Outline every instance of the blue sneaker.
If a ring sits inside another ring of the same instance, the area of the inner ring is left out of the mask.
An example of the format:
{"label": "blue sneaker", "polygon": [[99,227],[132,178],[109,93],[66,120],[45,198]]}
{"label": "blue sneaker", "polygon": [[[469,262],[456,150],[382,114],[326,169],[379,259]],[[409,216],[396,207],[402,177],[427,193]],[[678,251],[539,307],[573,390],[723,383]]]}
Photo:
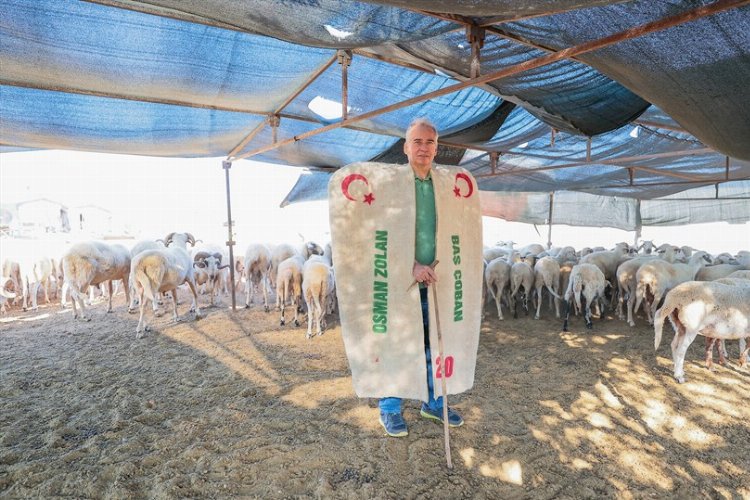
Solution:
{"label": "blue sneaker", "polygon": [[[421,408],[420,415],[425,418],[435,420],[443,424],[443,410],[442,408],[435,410],[430,409],[429,406],[423,403]],[[457,412],[450,408],[448,408],[448,422],[450,427],[460,427],[464,422],[463,418]]]}
{"label": "blue sneaker", "polygon": [[380,423],[383,427],[388,435],[392,437],[403,437],[408,435],[408,431],[407,426],[401,414],[402,413],[388,413],[380,411]]}

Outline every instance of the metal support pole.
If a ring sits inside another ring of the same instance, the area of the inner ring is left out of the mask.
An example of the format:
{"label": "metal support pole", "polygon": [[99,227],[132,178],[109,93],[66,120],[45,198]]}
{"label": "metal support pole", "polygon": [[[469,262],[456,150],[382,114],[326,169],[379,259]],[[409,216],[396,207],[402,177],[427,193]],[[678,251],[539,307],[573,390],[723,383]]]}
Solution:
{"label": "metal support pole", "polygon": [[278,140],[278,128],[280,124],[280,116],[276,114],[268,116],[269,125],[272,127],[272,142],[277,144]]}
{"label": "metal support pole", "polygon": [[729,180],[730,162],[730,158],[731,157],[727,156],[725,158],[725,177],[728,181]]}
{"label": "metal support pole", "polygon": [[351,50],[337,50],[338,63],[342,66],[341,70],[342,80],[342,119],[345,120],[348,118],[348,67],[350,66],[352,59],[352,54]]}
{"label": "metal support pole", "polygon": [[556,129],[552,127],[551,130],[551,139],[550,146],[554,148],[556,136],[557,131]]}
{"label": "metal support pole", "polygon": [[496,172],[498,162],[499,154],[498,152],[490,152],[489,157],[490,155],[490,161],[491,173],[494,175]]}
{"label": "metal support pole", "polygon": [[632,186],[633,186],[634,180],[634,169],[632,168],[628,168],[629,180],[629,185]]}
{"label": "metal support pole", "polygon": [[591,151],[592,139],[590,136],[587,141],[586,157],[586,161],[589,162],[591,161]]}
{"label": "metal support pole", "polygon": [[552,219],[553,211],[554,191],[549,193],[549,200],[548,223],[549,224],[548,231],[548,236],[547,249],[550,249],[552,245],[551,234],[552,236]]}
{"label": "metal support pole", "polygon": [[479,26],[472,25],[466,27],[467,38],[471,46],[470,78],[475,78],[480,76],[480,67],[481,63],[480,61],[481,49],[483,46],[485,38],[485,29]]}
{"label": "metal support pole", "polygon": [[641,206],[641,200],[636,198],[636,228],[634,240],[634,247],[638,248],[640,239],[642,235],[642,229]]}
{"label": "metal support pole", "polygon": [[228,239],[225,244],[229,247],[229,263],[232,297],[232,311],[236,311],[235,284],[235,268],[233,248],[235,242],[233,239],[232,218],[231,209],[230,186],[230,182],[229,171],[233,163],[229,161],[222,161],[222,167],[225,171],[226,190],[227,210],[227,215]]}

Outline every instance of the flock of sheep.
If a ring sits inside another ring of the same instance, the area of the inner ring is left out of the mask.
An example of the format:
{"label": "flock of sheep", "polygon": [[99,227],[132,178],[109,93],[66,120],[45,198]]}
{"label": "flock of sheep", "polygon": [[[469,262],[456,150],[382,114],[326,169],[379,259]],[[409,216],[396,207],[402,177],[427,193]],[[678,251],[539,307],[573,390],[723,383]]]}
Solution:
{"label": "flock of sheep", "polygon": [[[228,293],[231,288],[228,256],[223,248],[213,245],[196,246],[196,240],[191,233],[171,233],[162,240],[138,242],[129,250],[122,245],[94,241],[75,244],[66,251],[60,260],[44,257],[21,263],[23,259],[3,261],[0,301],[3,315],[10,299],[25,310],[31,305],[32,310],[37,310],[37,296],[42,288],[48,304],[51,281],[55,281],[64,308],[70,295],[74,318],[87,321],[91,319],[86,312],[86,292],[90,293],[92,302],[95,290],[107,284],[108,312],[112,312],[113,283],[122,281],[129,312],[141,312],[135,334],[139,339],[149,328],[145,313],[147,300],[151,302],[154,316],[162,315],[163,294],[171,293],[173,320],[178,321],[177,304],[177,288],[186,285],[192,296],[190,311],[199,320],[202,316],[198,302],[198,287],[207,290],[212,307],[219,299],[220,292]],[[251,306],[256,289],[262,290],[265,310],[269,312],[268,299],[269,286],[275,290],[277,307],[281,312],[281,324],[285,324],[285,310],[289,302],[294,309],[294,323],[299,326],[298,316],[304,301],[308,311],[308,339],[312,336],[313,323],[321,336],[326,316],[335,310],[335,290],[330,245],[325,250],[310,241],[299,248],[286,244],[270,247],[261,243],[248,246],[244,259],[236,258],[234,264],[238,287],[245,280],[246,308]]]}
{"label": "flock of sheep", "polygon": [[[587,327],[592,329],[592,314],[603,317],[606,308],[617,309],[618,317],[634,327],[635,312],[642,308],[645,317],[655,330],[655,348],[659,347],[665,318],[669,318],[676,332],[672,346],[675,379],[684,383],[683,361],[688,347],[699,333],[706,337],[706,364],[711,367],[713,348],[718,339],[720,363],[726,362],[725,340],[740,339],[740,364],[745,365],[748,351],[744,338],[750,336],[750,251],[712,256],[705,252],[666,244],[657,247],[649,240],[637,248],[621,242],[611,250],[567,247],[545,249],[537,243],[516,249],[511,241],[484,250],[485,276],[483,297],[493,298],[499,319],[503,320],[503,307],[509,308],[517,318],[519,306],[528,314],[530,304],[535,308],[535,319],[539,319],[545,294],[558,319],[565,315],[563,330],[567,330],[571,310],[583,315]],[[23,264],[9,259],[3,261],[0,303],[4,314],[9,299],[26,310],[30,303],[35,311],[40,287],[49,303],[50,281],[55,280],[64,307],[69,293],[75,318],[87,320],[85,294],[107,284],[108,312],[112,312],[113,282],[122,281],[129,312],[140,312],[136,335],[139,339],[149,327],[145,314],[146,301],[151,301],[154,316],[160,315],[164,294],[171,293],[173,318],[177,321],[177,288],[186,285],[192,296],[190,311],[200,319],[199,287],[208,293],[211,307],[231,290],[229,266],[234,265],[236,287],[244,286],[246,308],[252,305],[255,293],[261,293],[265,311],[269,312],[269,290],[274,290],[281,325],[286,324],[286,309],[291,303],[294,324],[299,326],[299,314],[306,306],[308,323],[307,338],[322,334],[326,317],[337,309],[331,247],[308,242],[299,246],[252,244],[231,264],[226,249],[213,245],[197,245],[191,233],[171,233],[162,240],[139,242],[129,250],[122,245],[97,242],[76,243],[58,260],[43,257]]]}
{"label": "flock of sheep", "polygon": [[535,318],[539,319],[545,291],[555,306],[556,317],[560,318],[560,301],[564,302],[566,310],[563,330],[567,330],[570,308],[582,311],[588,329],[592,328],[592,306],[601,318],[606,307],[617,308],[619,318],[634,327],[634,313],[642,307],[647,320],[655,328],[655,348],[659,348],[664,320],[669,318],[676,333],[672,345],[675,378],[681,383],[685,381],[683,365],[688,347],[699,333],[706,337],[706,365],[711,368],[713,348],[718,339],[720,362],[725,364],[726,352],[724,340],[740,340],[740,366],[746,363],[748,350],[745,338],[750,336],[750,251],[741,251],[735,256],[724,253],[713,257],[706,252],[665,244],[657,247],[650,241],[646,241],[637,249],[625,243],[618,243],[612,250],[584,248],[578,251],[571,247],[545,249],[538,243],[514,250],[514,242],[502,243],[484,250],[486,290],[495,301],[499,319],[503,320],[503,304],[510,308],[516,317],[519,304],[528,312],[529,300],[537,302]]}

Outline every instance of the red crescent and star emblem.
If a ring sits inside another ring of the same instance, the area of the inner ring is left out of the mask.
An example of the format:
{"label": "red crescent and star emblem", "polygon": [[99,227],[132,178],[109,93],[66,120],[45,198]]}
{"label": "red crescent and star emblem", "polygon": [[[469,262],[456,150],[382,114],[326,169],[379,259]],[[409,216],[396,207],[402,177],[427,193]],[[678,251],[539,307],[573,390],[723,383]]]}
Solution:
{"label": "red crescent and star emblem", "polygon": [[[351,174],[346,176],[343,180],[341,184],[341,189],[344,196],[349,200],[353,201],[357,201],[349,192],[349,188],[351,183],[358,180],[363,181],[365,185],[369,187],[369,183],[366,177],[360,174]],[[366,204],[371,205],[375,199],[374,194],[370,192],[363,196],[362,201]]]}
{"label": "red crescent and star emblem", "polygon": [[[456,197],[462,197],[467,198],[471,196],[474,191],[474,187],[472,182],[469,176],[465,173],[457,173],[455,177],[455,182],[453,191]],[[467,186],[468,186],[468,190],[467,194],[463,195],[458,183],[459,179],[464,180]]]}

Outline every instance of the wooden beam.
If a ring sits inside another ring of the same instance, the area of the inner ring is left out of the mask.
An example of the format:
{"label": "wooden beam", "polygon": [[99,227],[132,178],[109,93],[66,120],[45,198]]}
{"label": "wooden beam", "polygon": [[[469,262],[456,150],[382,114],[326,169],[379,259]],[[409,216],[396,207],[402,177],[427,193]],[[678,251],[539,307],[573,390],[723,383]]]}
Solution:
{"label": "wooden beam", "polygon": [[[625,184],[614,184],[598,186],[592,186],[588,189],[619,189],[635,187],[650,187],[661,186],[684,185],[710,185],[716,183],[722,183],[740,181],[750,180],[750,176],[745,176],[732,179],[714,178],[710,178],[702,180],[692,180],[653,182],[636,183],[632,186]],[[582,187],[576,187],[576,190],[587,189]]]}
{"label": "wooden beam", "polygon": [[[334,55],[305,80],[301,86],[289,95],[279,107],[277,107],[271,115],[279,115],[280,112],[311,84],[337,60],[337,56]],[[229,158],[236,154],[250,142],[265,126],[267,122],[265,122],[258,125],[241,141],[231,150],[227,156]]]}
{"label": "wooden beam", "polygon": [[629,40],[672,27],[710,15],[750,3],[750,0],[719,0],[711,4],[703,6],[662,19],[648,23],[613,34],[600,39],[590,41],[550,54],[533,59],[513,66],[412,98],[332,124],[254,150],[239,156],[233,159],[246,158],[329,131],[344,127],[353,123],[370,119],[377,116],[413,105],[434,98],[453,93],[468,87],[484,84],[529,70],[548,65],[557,61],[593,51],[624,41]]}
{"label": "wooden beam", "polygon": [[181,106],[186,107],[243,113],[257,115],[269,115],[268,111],[253,110],[219,105],[211,105],[173,99],[156,98],[145,96],[136,96],[120,93],[97,91],[57,85],[49,85],[38,83],[23,82],[4,79],[0,78],[0,85],[49,91],[108,98],[150,103]]}

